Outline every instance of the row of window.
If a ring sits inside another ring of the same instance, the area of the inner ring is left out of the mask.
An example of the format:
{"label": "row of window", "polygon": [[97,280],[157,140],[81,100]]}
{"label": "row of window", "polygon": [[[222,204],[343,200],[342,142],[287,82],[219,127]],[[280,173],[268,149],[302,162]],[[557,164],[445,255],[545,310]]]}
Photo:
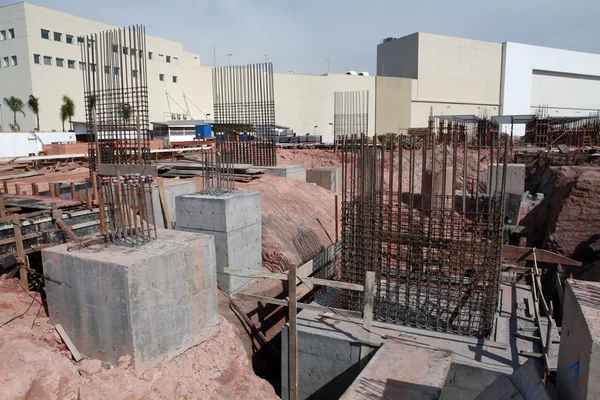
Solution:
{"label": "row of window", "polygon": [[15,33],[14,28],[9,28],[11,29],[4,30],[0,30],[0,41],[2,41],[15,38]]}
{"label": "row of window", "polygon": [[[52,66],[53,64],[53,58],[50,56],[43,56],[43,57],[39,54],[34,54],[34,63],[40,65],[43,61],[43,65]],[[56,66],[63,68],[65,67],[65,59],[56,57],[55,60]],[[66,60],[66,67],[70,69],[75,69],[76,60]],[[79,62],[79,70],[83,70],[85,67],[85,62]],[[165,81],[165,74],[159,74],[159,81]],[[90,64],[92,73],[96,71],[96,64]],[[104,72],[108,74],[110,71],[110,66],[104,66]],[[113,72],[115,75],[119,73],[119,67],[113,67]],[[178,76],[172,76],[172,82],[177,84],[178,80]],[[132,77],[137,79],[137,71],[132,69]],[[13,61],[12,65],[17,65],[17,60],[16,56],[12,56]],[[8,57],[4,57],[7,67],[8,65]]]}
{"label": "row of window", "polygon": [[4,68],[11,66],[17,66],[18,64],[17,56],[15,55],[11,56],[5,56],[0,58],[0,66]]}
{"label": "row of window", "polygon": [[[178,66],[179,62],[178,57],[173,57],[168,55],[158,54],[158,61],[161,62],[171,63]],[[150,60],[154,60],[153,53],[154,52],[148,52],[148,59]]]}
{"label": "row of window", "polygon": [[[171,55],[158,54],[158,61],[162,62],[171,63],[178,66],[179,62],[178,57],[170,56]],[[129,54],[133,55],[137,54],[138,50],[133,48],[123,47],[122,50],[123,54],[127,55]],[[53,32],[52,40],[59,42],[63,42],[63,34],[59,32]],[[41,37],[44,39],[50,40],[50,31],[45,29],[41,29]],[[75,44],[75,40],[73,35],[65,35],[65,42],[68,44]],[[77,43],[81,45],[86,42],[84,36],[77,36]],[[148,52],[148,60],[154,60],[154,56],[153,52]],[[118,45],[113,45],[113,52],[117,53],[119,49]],[[143,51],[139,49],[139,56],[142,57],[143,55]],[[14,30],[13,32],[13,38],[14,36]],[[0,33],[4,31],[0,31]]]}

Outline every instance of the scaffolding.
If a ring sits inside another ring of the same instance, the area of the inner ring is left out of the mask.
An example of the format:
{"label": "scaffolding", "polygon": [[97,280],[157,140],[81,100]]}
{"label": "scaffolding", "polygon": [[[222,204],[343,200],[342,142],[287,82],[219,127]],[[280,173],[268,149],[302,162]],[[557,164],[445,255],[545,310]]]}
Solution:
{"label": "scaffolding", "polygon": [[276,166],[276,148],[275,109],[273,75],[273,63],[267,63],[238,66],[219,67],[213,69],[213,84],[216,140],[218,149],[224,154],[231,155],[233,163],[244,163],[262,166]]}
{"label": "scaffolding", "polygon": [[[364,284],[365,271],[376,271],[375,318],[381,321],[477,337],[488,337],[492,330],[499,283],[504,212],[505,166],[498,162],[508,156],[509,136],[498,137],[498,125],[491,119],[447,117],[431,118],[426,134],[417,136],[405,134],[386,135],[387,144],[383,145],[383,136],[374,136],[370,142],[362,129],[342,130],[343,207],[342,216],[342,277],[344,281]],[[361,310],[363,306],[363,293],[346,291],[343,295],[344,309]],[[342,105],[347,114],[358,117],[368,109],[360,103]],[[488,169],[478,161],[486,156],[491,165],[504,170],[503,174],[493,174],[494,182],[489,182]]]}

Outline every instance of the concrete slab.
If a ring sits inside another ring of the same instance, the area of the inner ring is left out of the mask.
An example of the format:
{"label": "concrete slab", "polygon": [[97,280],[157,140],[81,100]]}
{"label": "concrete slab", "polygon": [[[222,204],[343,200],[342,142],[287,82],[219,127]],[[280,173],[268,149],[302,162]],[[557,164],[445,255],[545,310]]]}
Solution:
{"label": "concrete slab", "polygon": [[556,381],[556,385],[560,398],[571,399],[600,399],[600,283],[569,279],[565,285],[561,334]]}
{"label": "concrete slab", "polygon": [[273,166],[259,167],[262,169],[268,174],[287,178],[297,180],[302,182],[306,182],[306,167],[301,165],[293,165],[283,166]]}
{"label": "concrete slab", "polygon": [[[173,229],[176,225],[177,218],[176,207],[176,197],[182,195],[194,193],[196,192],[196,182],[192,181],[164,179],[166,200],[170,219],[174,226],[168,229]],[[159,195],[157,184],[153,184],[152,189],[153,212],[156,220],[156,227],[162,229],[166,228],[165,221]],[[147,204],[151,204],[148,198],[147,200]]]}
{"label": "concrete slab", "polygon": [[521,399],[526,400],[550,400],[551,398],[543,382],[541,374],[542,363],[535,359],[530,359],[509,376],[505,375],[496,380],[483,391],[475,400],[497,400],[512,399],[517,400]]}
{"label": "concrete slab", "polygon": [[306,182],[315,184],[328,190],[335,192],[341,193],[342,189],[342,173],[341,168],[313,168],[306,170]]}
{"label": "concrete slab", "polygon": [[[502,283],[499,302],[501,310],[503,304],[510,305],[510,309],[506,309],[497,315],[496,329],[492,337],[487,340],[441,332],[437,332],[373,321],[371,343],[382,345],[388,336],[431,349],[447,350],[453,352],[453,361],[441,399],[446,400],[462,399],[466,400],[473,399],[500,376],[511,373],[520,365],[526,362],[529,358],[519,355],[521,350],[529,352],[540,352],[539,344],[518,338],[514,334],[519,328],[530,328],[535,325],[530,286],[511,283]],[[299,360],[308,353],[331,359],[334,346],[345,354],[347,350],[357,348],[353,358],[346,359],[347,369],[355,367],[358,359],[362,326],[362,320],[335,316],[327,317],[315,311],[303,310],[298,315],[298,342]],[[311,379],[304,371],[310,370],[309,366],[299,361],[299,385],[298,390],[308,393],[305,398],[314,394]],[[287,339],[285,327],[282,333],[282,395],[287,396]],[[348,374],[340,376],[331,371],[327,376],[328,382],[345,383],[349,386],[360,371],[354,370],[356,375]],[[330,395],[327,389],[337,389],[336,385],[328,384],[319,388],[319,393]],[[329,343],[326,348],[317,347],[322,343]]]}
{"label": "concrete slab", "polygon": [[42,250],[43,271],[63,284],[46,282],[47,299],[51,323],[62,325],[80,352],[86,356],[114,363],[123,355],[131,355],[135,372],[140,374],[158,363],[172,358],[205,340],[219,329],[214,241],[213,236],[158,229],[158,239],[135,248],[107,245],[97,245],[74,251],[67,251],[68,244]]}
{"label": "concrete slab", "polygon": [[434,350],[396,342],[388,341],[380,348],[357,378],[340,399],[343,400],[410,399],[439,399],[448,375],[452,361],[452,351]]}
{"label": "concrete slab", "polygon": [[176,230],[188,232],[194,232],[212,235],[215,242],[218,282],[225,290],[231,293],[249,282],[251,278],[237,277],[224,273],[225,268],[239,269],[257,271],[262,271],[262,229],[261,196],[259,192],[236,191],[220,195],[191,194],[177,197],[176,204],[179,223]]}

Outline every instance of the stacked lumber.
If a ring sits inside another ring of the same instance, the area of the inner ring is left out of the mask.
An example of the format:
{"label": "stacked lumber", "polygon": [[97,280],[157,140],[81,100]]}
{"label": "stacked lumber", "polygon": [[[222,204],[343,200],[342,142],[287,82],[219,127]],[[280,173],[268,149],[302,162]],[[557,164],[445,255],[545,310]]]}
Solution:
{"label": "stacked lumber", "polygon": [[[215,174],[214,165],[207,168],[206,164],[199,162],[190,162],[166,163],[158,164],[159,176],[171,178],[175,177],[186,178],[202,177],[210,173]],[[237,182],[249,182],[255,179],[259,178],[260,174],[264,174],[264,170],[255,168],[250,164],[231,164],[228,169],[222,168],[218,171],[222,174],[224,179],[231,179]]]}
{"label": "stacked lumber", "polygon": [[29,171],[30,165],[0,165],[0,181],[7,180],[23,178],[41,175],[44,173],[37,171]]}

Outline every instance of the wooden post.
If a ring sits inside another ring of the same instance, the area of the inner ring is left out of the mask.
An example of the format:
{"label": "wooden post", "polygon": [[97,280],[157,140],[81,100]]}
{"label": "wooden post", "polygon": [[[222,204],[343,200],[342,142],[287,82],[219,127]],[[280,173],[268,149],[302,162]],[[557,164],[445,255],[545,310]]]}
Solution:
{"label": "wooden post", "polygon": [[289,372],[289,400],[297,400],[297,387],[298,375],[297,352],[297,294],[296,290],[297,286],[297,273],[295,265],[291,265],[289,269],[288,275],[289,319],[289,337],[288,350]]}
{"label": "wooden post", "polygon": [[55,191],[54,184],[52,183],[48,183],[49,190],[51,198],[52,197],[56,197],[55,195]]}
{"label": "wooden post", "polygon": [[76,195],[75,185],[74,182],[71,182],[70,185],[71,195],[72,200],[77,200]]}
{"label": "wooden post", "polygon": [[32,191],[32,195],[37,195],[35,196],[39,195],[39,191],[38,186],[36,183],[32,183],[31,185]]}
{"label": "wooden post", "polygon": [[9,193],[8,186],[8,182],[5,180],[1,181],[3,182],[3,186],[4,194],[8,194]]}
{"label": "wooden post", "polygon": [[98,173],[94,172],[92,174],[92,181],[93,195],[93,199],[96,204],[99,204],[97,188],[97,174]]}
{"label": "wooden post", "polygon": [[[159,193],[159,197],[164,218],[165,228],[168,229],[172,229],[171,224],[168,205],[165,191],[163,178],[157,177],[156,179]],[[152,196],[152,193],[149,194]]]}
{"label": "wooden post", "polygon": [[16,195],[20,195],[21,194],[20,185],[21,184],[15,184],[15,193]]}
{"label": "wooden post", "polygon": [[[13,221],[16,248],[17,252],[17,256],[22,259],[22,263],[26,263],[25,256],[22,233],[20,225],[20,221],[19,216],[15,215]],[[28,282],[27,269],[20,265],[20,275],[21,281],[24,286],[27,290],[29,286]]]}
{"label": "wooden post", "polygon": [[[370,342],[370,332],[372,325],[375,284],[375,271],[367,271],[365,282],[364,300],[363,321],[363,326],[361,338],[364,342]],[[365,357],[368,355],[369,346],[362,344],[360,357],[361,369],[366,365],[366,361]]]}
{"label": "wooden post", "polygon": [[6,216],[6,212],[4,198],[0,198],[0,217],[2,217],[2,218]]}
{"label": "wooden post", "polygon": [[92,194],[90,190],[90,188],[89,187],[86,191],[86,196],[87,208],[91,209],[92,207]]}
{"label": "wooden post", "polygon": [[339,217],[338,212],[339,214],[338,207],[338,196],[336,193],[335,198],[335,239],[337,244],[339,241]]}

